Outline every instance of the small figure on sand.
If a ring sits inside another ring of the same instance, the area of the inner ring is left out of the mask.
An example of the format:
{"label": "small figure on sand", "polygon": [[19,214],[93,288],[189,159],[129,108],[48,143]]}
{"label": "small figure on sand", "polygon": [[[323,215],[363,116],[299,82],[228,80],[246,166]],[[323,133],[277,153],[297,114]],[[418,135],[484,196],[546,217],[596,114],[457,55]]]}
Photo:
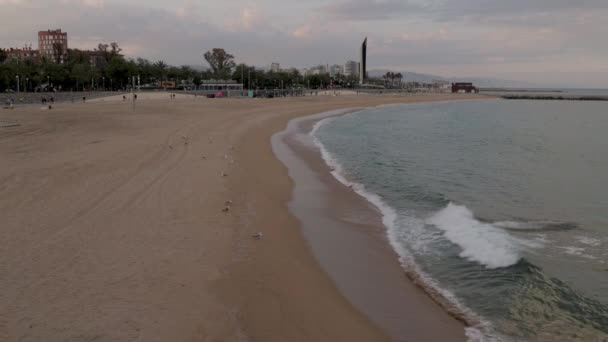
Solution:
{"label": "small figure on sand", "polygon": [[47,100],[46,97],[42,97],[41,100],[41,102],[43,105],[46,104]]}
{"label": "small figure on sand", "polygon": [[134,93],[133,98],[134,101],[137,100],[137,94],[135,94]]}
{"label": "small figure on sand", "polygon": [[86,96],[83,96],[82,99],[83,102],[86,102]]}
{"label": "small figure on sand", "polygon": [[123,101],[126,101],[126,97],[127,96],[123,95]]}
{"label": "small figure on sand", "polygon": [[54,103],[54,98],[52,97],[50,97],[50,103]]}

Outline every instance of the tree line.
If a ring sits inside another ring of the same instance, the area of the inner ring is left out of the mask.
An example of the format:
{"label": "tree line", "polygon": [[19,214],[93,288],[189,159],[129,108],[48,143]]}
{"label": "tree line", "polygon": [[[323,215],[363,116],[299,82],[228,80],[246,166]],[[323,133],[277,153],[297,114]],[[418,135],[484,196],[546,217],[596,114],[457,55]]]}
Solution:
{"label": "tree line", "polygon": [[110,91],[131,89],[136,79],[136,85],[154,88],[166,81],[174,81],[177,87],[198,87],[206,80],[232,80],[243,84],[245,89],[266,89],[299,87],[324,88],[329,86],[344,87],[354,87],[357,83],[357,78],[337,75],[332,78],[327,74],[303,75],[295,68],[284,70],[278,72],[268,71],[245,64],[236,64],[234,56],[219,48],[215,48],[202,55],[211,68],[201,71],[188,66],[171,66],[161,60],[154,62],[142,58],[130,59],[121,54],[122,48],[116,43],[102,44],[93,52],[74,49],[69,49],[64,63],[60,64],[43,57],[40,61],[29,60],[21,61],[8,59],[6,51],[0,49],[0,92],[17,90],[17,81],[21,91],[42,91],[47,90],[64,91],[105,90]]}

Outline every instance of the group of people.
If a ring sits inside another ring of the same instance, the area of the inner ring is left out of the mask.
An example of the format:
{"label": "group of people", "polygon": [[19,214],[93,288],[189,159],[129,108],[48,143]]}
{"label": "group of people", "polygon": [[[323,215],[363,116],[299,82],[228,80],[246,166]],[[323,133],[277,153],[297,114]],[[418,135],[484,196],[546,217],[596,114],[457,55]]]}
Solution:
{"label": "group of people", "polygon": [[[133,99],[134,101],[137,100],[137,94],[133,94]],[[127,99],[126,95],[123,95],[123,101],[126,101]]]}

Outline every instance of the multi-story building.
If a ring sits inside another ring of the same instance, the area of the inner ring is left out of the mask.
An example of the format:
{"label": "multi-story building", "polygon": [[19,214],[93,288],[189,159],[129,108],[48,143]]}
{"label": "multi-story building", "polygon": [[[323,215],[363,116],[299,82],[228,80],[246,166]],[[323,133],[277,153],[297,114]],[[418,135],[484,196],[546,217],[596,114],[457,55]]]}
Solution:
{"label": "multi-story building", "polygon": [[361,52],[359,68],[359,74],[360,84],[364,84],[367,78],[367,37],[366,37],[363,42],[361,46]]}
{"label": "multi-story building", "polygon": [[304,74],[305,76],[318,75],[329,74],[329,69],[328,65],[317,65],[319,66],[312,67],[308,69],[304,69]]}
{"label": "multi-story building", "polygon": [[41,57],[45,57],[49,60],[58,63],[64,63],[67,59],[68,43],[67,32],[62,32],[60,28],[56,30],[39,31],[38,35],[39,51]]}
{"label": "multi-story building", "polygon": [[271,71],[275,73],[281,72],[280,71],[280,64],[278,63],[272,63],[271,66]]}
{"label": "multi-story building", "polygon": [[337,77],[339,75],[344,75],[344,69],[342,65],[332,65],[330,68],[330,76],[333,78]]}
{"label": "multi-story building", "polygon": [[38,50],[32,49],[31,46],[27,46],[23,48],[10,48],[5,50],[7,58],[5,62],[16,61],[21,62],[28,61],[37,62],[39,59],[39,54]]}
{"label": "multi-story building", "polygon": [[347,77],[358,77],[359,75],[359,71],[360,67],[358,62],[354,61],[347,61],[344,66],[344,75]]}

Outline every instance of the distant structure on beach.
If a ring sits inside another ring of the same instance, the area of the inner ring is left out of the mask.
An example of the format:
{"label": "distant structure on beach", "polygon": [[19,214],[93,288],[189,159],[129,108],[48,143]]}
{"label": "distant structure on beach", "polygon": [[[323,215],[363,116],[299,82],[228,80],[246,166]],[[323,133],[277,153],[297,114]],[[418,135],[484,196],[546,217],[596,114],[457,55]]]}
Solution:
{"label": "distant structure on beach", "polygon": [[67,60],[68,42],[67,32],[62,32],[62,29],[50,30],[44,31],[38,31],[38,43],[40,56],[49,58],[48,59],[61,64]]}
{"label": "distant structure on beach", "polygon": [[366,37],[363,42],[361,48],[361,55],[359,69],[360,67],[359,74],[360,84],[364,83],[367,77],[366,76],[366,67],[367,47],[367,37]]}
{"label": "distant structure on beach", "polygon": [[452,83],[451,89],[453,94],[454,93],[478,93],[479,89],[474,86],[473,83]]}

